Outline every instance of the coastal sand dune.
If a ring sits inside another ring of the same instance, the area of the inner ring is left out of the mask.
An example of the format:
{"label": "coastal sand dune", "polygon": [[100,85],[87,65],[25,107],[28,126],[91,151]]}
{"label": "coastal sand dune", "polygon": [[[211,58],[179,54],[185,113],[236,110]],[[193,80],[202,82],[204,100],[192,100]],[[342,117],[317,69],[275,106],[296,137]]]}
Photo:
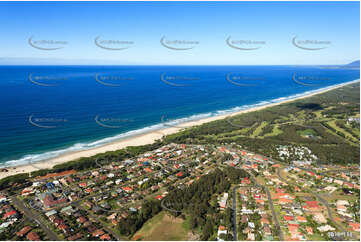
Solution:
{"label": "coastal sand dune", "polygon": [[[1,168],[0,175],[0,179],[9,176],[21,173],[26,173],[42,169],[51,168],[55,165],[78,159],[82,157],[90,157],[100,153],[118,150],[130,146],[135,146],[149,144],[153,143],[155,140],[160,139],[165,135],[173,134],[184,128],[190,127],[225,118],[230,116],[230,114],[221,115],[183,123],[177,127],[170,127],[159,130],[153,131],[113,142],[102,146],[86,150],[73,152],[64,154],[55,158],[39,162],[34,165],[23,165],[5,168]],[[231,115],[232,116],[244,113],[255,111],[289,102],[323,93],[349,84],[351,83],[345,83],[315,92],[311,94],[300,97],[298,97],[277,103],[273,103],[236,112]],[[359,80],[355,80],[354,82],[359,82]]]}

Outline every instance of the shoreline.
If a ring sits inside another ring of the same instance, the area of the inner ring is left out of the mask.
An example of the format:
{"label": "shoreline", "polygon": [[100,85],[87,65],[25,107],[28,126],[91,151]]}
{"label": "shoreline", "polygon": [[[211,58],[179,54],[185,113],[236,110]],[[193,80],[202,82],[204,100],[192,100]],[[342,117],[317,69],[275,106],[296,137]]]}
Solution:
{"label": "shoreline", "polygon": [[26,164],[11,166],[5,166],[0,168],[0,179],[10,176],[22,173],[27,173],[43,169],[49,169],[56,165],[78,159],[82,157],[90,157],[100,153],[118,150],[130,146],[136,146],[150,144],[166,135],[172,134],[177,132],[184,128],[187,128],[222,119],[232,116],[255,111],[287,103],[306,98],[326,92],[359,82],[361,81],[358,79],[356,80],[331,86],[319,89],[321,90],[310,91],[311,93],[281,101],[253,107],[243,110],[225,114],[204,118],[198,120],[188,121],[180,124],[180,126],[168,127],[140,134],[113,141],[107,144],[85,150],[74,151],[60,155],[56,157],[47,159],[31,164]]}

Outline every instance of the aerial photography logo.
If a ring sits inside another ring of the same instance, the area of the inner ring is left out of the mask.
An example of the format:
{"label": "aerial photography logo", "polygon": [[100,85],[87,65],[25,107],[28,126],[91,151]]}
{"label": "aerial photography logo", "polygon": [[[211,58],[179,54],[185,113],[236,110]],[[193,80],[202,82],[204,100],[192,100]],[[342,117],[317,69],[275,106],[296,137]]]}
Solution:
{"label": "aerial photography logo", "polygon": [[165,210],[169,212],[176,213],[182,213],[182,210],[185,208],[189,207],[191,203],[184,202],[184,203],[168,201],[167,199],[163,199],[161,202],[161,207]]}
{"label": "aerial photography logo", "polygon": [[106,128],[110,128],[115,129],[124,127],[129,124],[134,122],[134,120],[121,118],[111,117],[101,117],[98,115],[96,115],[94,119],[97,124],[102,127]]}
{"label": "aerial photography logo", "polygon": [[260,40],[254,40],[236,39],[232,39],[232,37],[230,35],[226,40],[226,44],[230,47],[234,49],[246,51],[251,51],[261,49],[262,47],[266,45],[266,41]]}
{"label": "aerial photography logo", "polygon": [[189,75],[173,75],[165,73],[164,73],[160,75],[160,80],[164,83],[171,86],[180,87],[190,86],[194,84],[194,81],[199,81],[200,79],[201,78]]}
{"label": "aerial photography logo", "polygon": [[32,47],[36,49],[48,51],[50,51],[62,49],[69,44],[67,43],[69,42],[62,40],[57,40],[45,39],[41,39],[35,40],[33,36],[28,39],[28,44]]}
{"label": "aerial photography logo", "polygon": [[134,46],[135,42],[133,41],[127,40],[109,39],[102,39],[101,36],[97,36],[94,40],[95,45],[100,48],[103,49],[113,51],[119,51],[128,49]]}
{"label": "aerial photography logo", "polygon": [[28,76],[28,80],[32,83],[39,86],[52,87],[57,86],[61,84],[61,82],[68,80],[68,78],[54,75],[42,75],[31,73]]}
{"label": "aerial photography logo", "polygon": [[125,75],[117,75],[111,74],[113,75],[105,74],[98,73],[94,75],[96,82],[105,86],[115,87],[119,87],[123,83],[126,81],[133,81],[134,79],[134,77]]}
{"label": "aerial photography logo", "polygon": [[[49,210],[48,206],[44,204],[43,200],[48,197],[51,197],[51,194],[58,194],[58,197],[59,201],[66,201],[67,197],[67,193],[71,193],[73,188],[62,189],[57,185],[55,185],[59,183],[58,181],[54,182],[50,182],[46,184],[47,191],[38,196],[33,197],[35,198],[28,199],[27,203],[30,208],[38,211],[39,212],[44,213]],[[37,218],[33,220],[39,225],[41,225],[41,223]],[[35,168],[37,168],[36,163],[29,164]]]}
{"label": "aerial photography logo", "polygon": [[303,50],[314,51],[322,50],[330,47],[331,45],[331,41],[327,40],[323,40],[299,39],[298,38],[296,35],[292,40],[292,44],[296,47]]}
{"label": "aerial photography logo", "polygon": [[102,158],[100,162],[100,158],[96,158],[95,160],[95,164],[100,168],[104,168],[104,166],[109,166],[111,162],[107,159],[105,159],[105,162]]}
{"label": "aerial photography logo", "polygon": [[324,85],[332,81],[332,78],[323,76],[309,75],[303,75],[295,73],[293,73],[292,78],[293,82],[294,82],[299,85],[304,86],[319,86],[323,84]]}
{"label": "aerial photography logo", "polygon": [[[108,202],[104,201],[104,197],[106,197],[113,193],[116,194],[125,192],[126,193],[130,187],[127,186],[131,185],[122,179],[118,179],[114,180],[115,174],[111,172],[114,171],[114,167],[120,165],[115,163],[107,158],[96,158],[95,163],[98,168],[94,169],[92,174],[97,175],[107,173],[108,178],[112,179],[112,181],[109,181],[107,186],[115,183],[119,187],[104,190],[94,197],[93,201],[94,201],[94,211],[100,210],[108,214],[115,213],[124,212],[125,207],[114,208],[114,206]],[[151,175],[151,173],[148,174]]]}
{"label": "aerial photography logo", "polygon": [[[162,137],[167,135],[170,133],[166,130],[173,127],[179,131],[188,127],[184,125],[185,121],[186,122],[190,120],[180,119],[169,119],[167,115],[166,114],[162,114],[160,117],[160,123],[163,127],[160,128],[155,130],[154,132],[158,134],[162,135]],[[183,124],[183,127],[182,125]]]}
{"label": "aerial photography logo", "polygon": [[160,119],[161,123],[162,124],[166,127],[178,128],[179,129],[186,128],[179,125],[175,123],[177,122],[173,120],[169,120],[166,115],[162,114]]}
{"label": "aerial photography logo", "polygon": [[236,114],[229,114],[225,119],[226,122],[232,126],[236,128],[242,129],[251,128],[257,123],[254,122],[250,122],[248,119],[238,115],[239,116],[233,116]]}
{"label": "aerial photography logo", "polygon": [[34,117],[34,114],[33,114],[29,116],[28,120],[30,124],[36,127],[50,129],[56,128],[68,122],[68,120],[64,118],[52,117]]}
{"label": "aerial photography logo", "polygon": [[171,40],[167,40],[165,36],[164,36],[160,39],[160,43],[162,46],[171,50],[181,51],[194,49],[194,48],[200,44],[200,42],[199,41],[191,40],[181,40],[175,39]]}
{"label": "aerial photography logo", "polygon": [[227,73],[226,76],[226,80],[230,83],[234,85],[243,87],[250,86],[260,86],[260,81],[264,80],[264,78],[262,77],[252,76],[234,73]]}

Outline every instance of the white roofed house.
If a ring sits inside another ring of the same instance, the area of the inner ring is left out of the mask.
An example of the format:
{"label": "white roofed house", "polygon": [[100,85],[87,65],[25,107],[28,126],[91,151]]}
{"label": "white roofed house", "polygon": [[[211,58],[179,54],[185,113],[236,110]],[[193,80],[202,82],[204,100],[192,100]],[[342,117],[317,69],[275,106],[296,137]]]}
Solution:
{"label": "white roofed house", "polygon": [[219,235],[225,234],[226,236],[227,232],[227,228],[226,230],[225,226],[220,225],[217,232],[217,240],[220,241],[225,241],[219,237],[221,236]]}
{"label": "white roofed house", "polygon": [[247,237],[247,241],[248,240],[254,241],[255,239],[255,234],[253,233],[248,233]]}
{"label": "white roofed house", "polygon": [[130,165],[134,163],[134,160],[132,160],[128,159],[124,161],[124,163]]}
{"label": "white roofed house", "polygon": [[52,210],[47,212],[44,214],[48,217],[52,216],[53,215],[57,214],[57,211],[56,210]]}
{"label": "white roofed house", "polygon": [[0,203],[5,202],[8,200],[6,197],[7,196],[1,195],[0,198]]}
{"label": "white roofed house", "polygon": [[347,123],[348,125],[354,122],[356,123],[360,123],[360,118],[356,117],[350,117],[347,119]]}
{"label": "white roofed house", "polygon": [[349,202],[346,200],[337,200],[336,205],[337,206],[341,206],[339,205],[345,206],[349,206]]}
{"label": "white roofed house", "polygon": [[327,224],[328,225],[321,226],[316,228],[321,232],[333,231],[336,229],[331,226]]}
{"label": "white roofed house", "polygon": [[225,209],[227,205],[228,195],[228,193],[224,193],[223,197],[221,198],[219,202],[218,202],[221,209]]}

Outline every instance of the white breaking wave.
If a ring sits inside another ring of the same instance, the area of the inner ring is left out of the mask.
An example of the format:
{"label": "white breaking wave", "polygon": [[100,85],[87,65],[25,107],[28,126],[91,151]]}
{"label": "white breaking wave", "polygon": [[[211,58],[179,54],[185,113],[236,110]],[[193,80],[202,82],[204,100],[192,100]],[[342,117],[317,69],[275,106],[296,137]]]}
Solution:
{"label": "white breaking wave", "polygon": [[85,150],[101,146],[112,142],[118,140],[153,131],[158,130],[165,128],[169,126],[175,126],[181,128],[181,126],[176,126],[177,125],[191,121],[196,121],[205,118],[234,113],[256,107],[265,106],[272,103],[278,103],[289,100],[308,95],[340,86],[355,83],[361,80],[355,80],[353,81],[347,82],[326,87],[301,93],[260,102],[250,105],[245,105],[239,106],[229,109],[199,114],[191,115],[191,116],[168,121],[150,126],[134,130],[88,143],[77,143],[68,148],[52,151],[46,152],[39,154],[26,155],[19,159],[6,161],[0,165],[0,167],[7,167],[28,164],[30,164],[57,157],[66,153],[77,151]]}

